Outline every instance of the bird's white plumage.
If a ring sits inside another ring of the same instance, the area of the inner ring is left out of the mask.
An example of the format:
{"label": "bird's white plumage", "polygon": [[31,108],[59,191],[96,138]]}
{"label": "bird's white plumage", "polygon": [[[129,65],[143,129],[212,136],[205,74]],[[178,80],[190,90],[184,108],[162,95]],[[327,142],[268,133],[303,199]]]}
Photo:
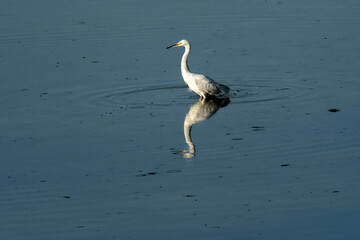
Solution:
{"label": "bird's white plumage", "polygon": [[181,70],[182,76],[185,82],[189,87],[189,89],[193,91],[198,94],[201,98],[205,98],[208,96],[217,96],[215,97],[223,96],[229,93],[230,88],[224,85],[218,83],[210,78],[205,76],[206,75],[192,73],[189,71],[187,63],[188,57],[191,49],[190,44],[187,40],[182,40],[179,42],[171,46],[167,47],[167,48],[183,46],[185,47],[185,51],[181,61]]}

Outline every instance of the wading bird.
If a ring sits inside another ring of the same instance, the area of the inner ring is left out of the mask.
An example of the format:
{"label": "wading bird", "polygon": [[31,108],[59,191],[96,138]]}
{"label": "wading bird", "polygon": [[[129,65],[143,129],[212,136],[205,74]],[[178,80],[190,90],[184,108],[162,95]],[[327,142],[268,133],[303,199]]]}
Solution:
{"label": "wading bird", "polygon": [[182,76],[186,84],[188,85],[189,89],[193,91],[198,94],[200,98],[215,97],[221,97],[226,96],[229,92],[230,88],[222,84],[216,82],[210,78],[205,76],[206,75],[192,73],[189,71],[187,63],[188,57],[191,49],[190,44],[187,40],[182,40],[176,44],[167,47],[167,49],[174,47],[178,47],[181,46],[185,47],[185,51],[181,61],[181,70]]}

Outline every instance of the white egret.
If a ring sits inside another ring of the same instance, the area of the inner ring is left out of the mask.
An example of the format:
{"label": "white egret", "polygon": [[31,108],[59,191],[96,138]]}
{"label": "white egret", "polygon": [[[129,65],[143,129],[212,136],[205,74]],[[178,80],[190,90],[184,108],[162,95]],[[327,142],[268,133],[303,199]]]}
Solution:
{"label": "white egret", "polygon": [[230,88],[222,84],[216,82],[210,78],[200,74],[191,73],[188,68],[187,63],[188,57],[191,49],[190,44],[187,40],[182,40],[176,44],[167,47],[167,49],[174,47],[185,46],[185,51],[181,61],[181,70],[182,76],[185,82],[189,87],[189,89],[193,91],[198,94],[201,98],[205,98],[211,96],[219,97],[220,96],[225,95],[229,92]]}

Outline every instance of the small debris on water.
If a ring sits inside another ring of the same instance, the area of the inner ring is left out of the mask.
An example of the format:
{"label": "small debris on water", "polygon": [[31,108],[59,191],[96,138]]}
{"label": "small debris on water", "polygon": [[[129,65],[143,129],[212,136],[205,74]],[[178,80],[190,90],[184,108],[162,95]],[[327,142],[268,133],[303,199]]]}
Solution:
{"label": "small debris on water", "polygon": [[[134,175],[137,177],[142,177],[150,175],[155,175],[158,173],[156,172],[147,172],[149,173],[145,173]],[[142,172],[142,170],[138,171],[141,172]]]}
{"label": "small debris on water", "polygon": [[232,140],[242,140],[244,138],[232,138]]}
{"label": "small debris on water", "polygon": [[191,197],[195,197],[197,195],[193,194],[188,194],[184,195],[184,197],[191,198]]}
{"label": "small debris on water", "polygon": [[266,129],[262,126],[252,126],[253,131],[261,131]]}

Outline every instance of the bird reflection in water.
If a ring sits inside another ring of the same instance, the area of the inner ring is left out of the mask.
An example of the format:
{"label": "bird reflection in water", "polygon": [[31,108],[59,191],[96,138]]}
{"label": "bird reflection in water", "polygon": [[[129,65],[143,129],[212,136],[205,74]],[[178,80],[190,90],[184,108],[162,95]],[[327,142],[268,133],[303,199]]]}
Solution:
{"label": "bird reflection in water", "polygon": [[225,98],[221,99],[217,98],[209,98],[211,99],[200,98],[197,103],[191,106],[189,111],[186,116],[184,122],[184,134],[186,142],[188,145],[189,149],[181,151],[183,158],[191,158],[195,156],[196,151],[194,142],[192,141],[191,134],[192,126],[197,123],[205,120],[213,116],[217,111],[223,107],[227,106],[230,102],[230,98]]}

